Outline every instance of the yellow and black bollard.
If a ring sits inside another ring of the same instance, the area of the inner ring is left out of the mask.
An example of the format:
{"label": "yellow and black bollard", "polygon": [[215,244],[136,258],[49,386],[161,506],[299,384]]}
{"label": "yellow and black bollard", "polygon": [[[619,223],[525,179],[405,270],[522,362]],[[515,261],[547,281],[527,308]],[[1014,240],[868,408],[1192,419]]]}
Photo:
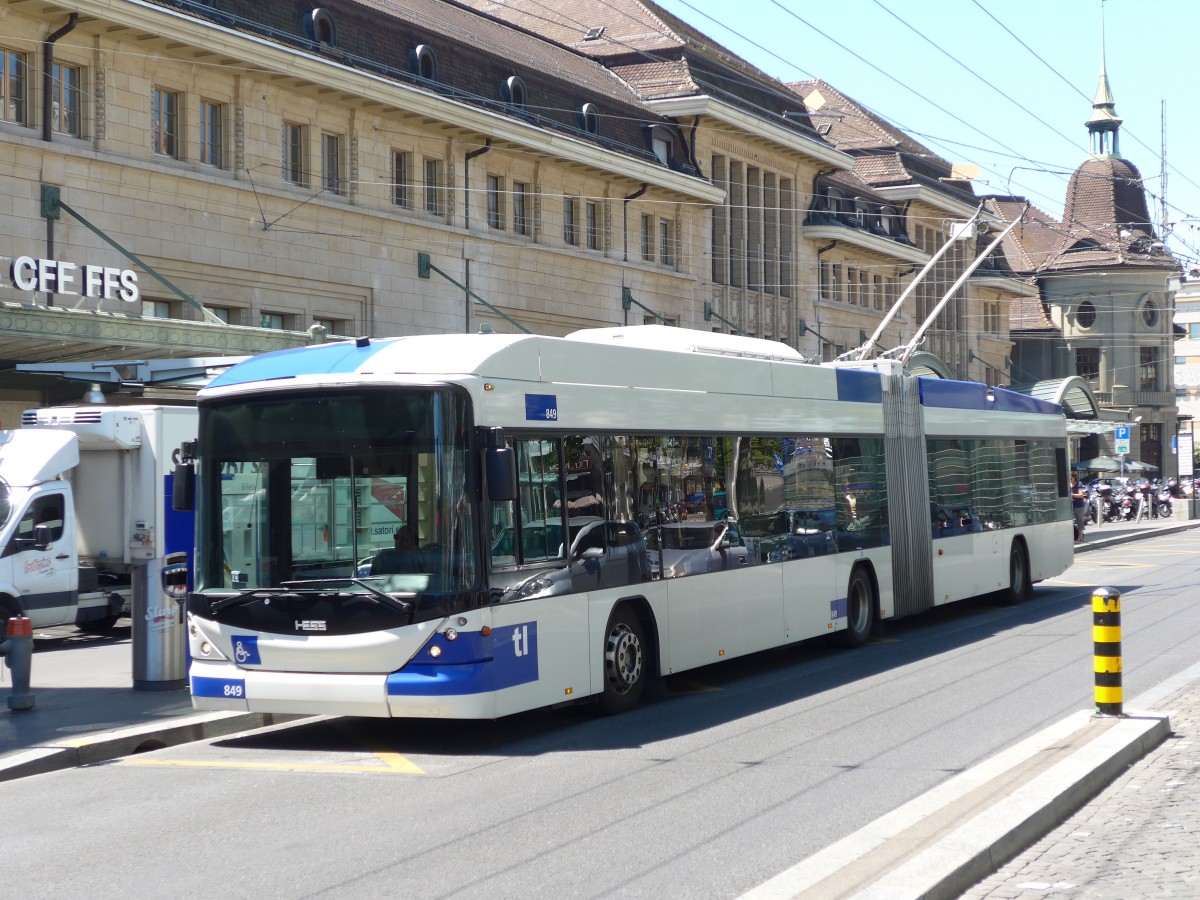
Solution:
{"label": "yellow and black bollard", "polygon": [[1103,716],[1123,716],[1123,708],[1120,609],[1120,593],[1113,588],[1098,588],[1092,594],[1095,696],[1096,714]]}

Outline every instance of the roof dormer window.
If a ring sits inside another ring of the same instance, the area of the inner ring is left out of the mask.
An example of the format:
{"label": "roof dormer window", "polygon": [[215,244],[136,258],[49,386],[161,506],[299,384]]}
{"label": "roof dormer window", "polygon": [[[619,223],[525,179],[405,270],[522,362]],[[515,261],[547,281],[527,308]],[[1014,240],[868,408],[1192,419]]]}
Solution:
{"label": "roof dormer window", "polygon": [[425,81],[438,81],[438,66],[436,54],[433,47],[423,43],[410,52],[410,66],[413,73]]}
{"label": "roof dormer window", "polygon": [[600,126],[600,118],[598,110],[595,104],[591,103],[584,103],[579,110],[579,119],[582,130],[589,134],[594,136],[598,135]]}
{"label": "roof dormer window", "polygon": [[645,127],[645,134],[649,148],[663,165],[672,167],[674,159],[674,135],[669,126],[656,124]]}
{"label": "roof dormer window", "polygon": [[336,37],[336,25],[330,12],[324,8],[318,8],[311,11],[309,22],[313,38],[322,45],[335,46],[337,42]]}
{"label": "roof dormer window", "polygon": [[505,79],[501,86],[501,94],[504,101],[511,106],[520,110],[524,110],[527,103],[527,91],[524,83],[520,76],[514,75]]}

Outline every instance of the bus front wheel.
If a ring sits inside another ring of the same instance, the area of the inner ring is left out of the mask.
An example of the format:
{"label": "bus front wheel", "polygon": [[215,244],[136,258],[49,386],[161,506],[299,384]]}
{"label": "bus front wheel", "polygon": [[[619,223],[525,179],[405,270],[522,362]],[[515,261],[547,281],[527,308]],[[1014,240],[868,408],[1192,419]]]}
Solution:
{"label": "bus front wheel", "polygon": [[638,704],[646,683],[645,641],[641,622],[631,608],[623,605],[614,610],[605,633],[604,648],[604,688],[600,700],[600,706],[605,713],[614,714],[625,712]]}
{"label": "bus front wheel", "polygon": [[852,572],[848,586],[846,602],[847,628],[842,634],[843,643],[849,648],[860,648],[868,640],[874,623],[875,611],[875,599],[871,580],[864,568],[857,568]]}

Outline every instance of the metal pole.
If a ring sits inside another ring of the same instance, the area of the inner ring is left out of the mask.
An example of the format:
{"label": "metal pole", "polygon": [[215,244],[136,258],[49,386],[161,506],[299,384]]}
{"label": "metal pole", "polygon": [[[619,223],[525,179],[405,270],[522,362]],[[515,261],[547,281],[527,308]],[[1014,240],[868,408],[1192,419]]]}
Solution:
{"label": "metal pole", "polygon": [[1120,613],[1120,593],[1112,588],[1103,587],[1095,590],[1092,597],[1093,623],[1095,698],[1096,716],[1123,716],[1122,663]]}

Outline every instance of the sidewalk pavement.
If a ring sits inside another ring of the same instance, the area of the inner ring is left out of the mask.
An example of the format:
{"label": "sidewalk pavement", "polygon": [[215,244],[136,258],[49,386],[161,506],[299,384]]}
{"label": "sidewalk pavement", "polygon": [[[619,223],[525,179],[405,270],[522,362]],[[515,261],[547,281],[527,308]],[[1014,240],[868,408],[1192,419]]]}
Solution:
{"label": "sidewalk pavement", "polygon": [[[1200,897],[1200,760],[1192,737],[1200,720],[1200,667],[1161,687],[1170,694],[1138,699],[1125,719],[1096,719],[1086,710],[965,772],[750,892],[747,897],[995,897],[1070,896],[1123,897],[1162,893],[1164,873],[1171,873],[1170,887],[1182,895]],[[36,709],[17,713],[6,708],[12,674],[0,666],[0,782],[292,720],[299,717],[236,713],[194,713],[187,690],[161,693],[133,691],[131,630],[126,624],[107,637],[87,636],[68,626],[36,633],[31,679]],[[1090,527],[1076,553],[1200,526],[1200,521],[1155,520]],[[1045,841],[1035,843],[1116,779],[1111,788]],[[1172,714],[1133,714],[1152,707]]]}
{"label": "sidewalk pavement", "polygon": [[228,734],[297,717],[233,713],[195,713],[188,690],[149,692],[133,691],[131,627],[121,622],[110,636],[88,636],[70,625],[36,631],[30,683],[36,706],[30,711],[11,711],[6,703],[12,687],[12,673],[0,661],[0,781],[111,759],[143,751]]}

